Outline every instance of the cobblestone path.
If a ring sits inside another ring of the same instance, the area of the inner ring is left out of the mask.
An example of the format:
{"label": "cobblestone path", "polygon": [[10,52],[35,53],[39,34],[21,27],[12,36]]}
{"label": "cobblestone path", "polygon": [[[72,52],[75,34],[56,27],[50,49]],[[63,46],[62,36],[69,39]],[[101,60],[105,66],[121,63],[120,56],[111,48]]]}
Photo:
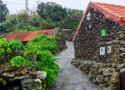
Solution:
{"label": "cobblestone path", "polygon": [[67,46],[68,48],[60,53],[56,58],[57,58],[57,62],[60,66],[61,69],[59,75],[52,88],[50,89],[53,90],[97,90],[97,86],[90,82],[88,79],[87,75],[75,67],[71,64],[71,61],[74,57],[74,50],[72,42],[67,42]]}

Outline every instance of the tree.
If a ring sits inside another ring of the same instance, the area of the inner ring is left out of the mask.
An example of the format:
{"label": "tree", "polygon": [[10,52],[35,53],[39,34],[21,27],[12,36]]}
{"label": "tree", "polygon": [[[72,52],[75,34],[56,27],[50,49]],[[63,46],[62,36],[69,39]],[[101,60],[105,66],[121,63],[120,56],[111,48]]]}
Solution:
{"label": "tree", "polygon": [[79,23],[82,16],[83,11],[81,10],[77,10],[73,9],[63,8],[62,6],[52,2],[46,2],[48,3],[41,2],[43,3],[38,4],[37,8],[37,12],[42,19],[48,20],[53,22],[56,27],[66,28],[76,30],[77,27]]}
{"label": "tree", "polygon": [[76,30],[80,21],[83,14],[83,11],[82,10],[68,9],[67,10],[67,15],[62,21],[62,25],[61,23],[62,27],[62,28],[66,28]]}
{"label": "tree", "polygon": [[48,19],[53,20],[51,21],[56,21],[56,22],[60,21],[64,18],[67,13],[67,10],[60,5],[57,4],[52,2],[49,2],[45,3],[43,2],[39,4],[38,3],[37,12],[39,14],[41,18]]}
{"label": "tree", "polygon": [[3,4],[2,0],[0,0],[0,23],[6,20],[6,17],[9,12],[8,8],[7,10],[6,4]]}

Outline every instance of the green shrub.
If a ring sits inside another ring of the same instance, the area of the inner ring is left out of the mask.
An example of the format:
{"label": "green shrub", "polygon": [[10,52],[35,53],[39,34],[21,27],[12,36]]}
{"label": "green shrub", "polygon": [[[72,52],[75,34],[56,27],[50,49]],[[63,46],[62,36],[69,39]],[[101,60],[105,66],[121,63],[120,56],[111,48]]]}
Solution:
{"label": "green shrub", "polygon": [[22,67],[27,66],[31,66],[32,64],[30,61],[21,56],[15,56],[17,57],[13,57],[11,60],[12,67],[13,66],[20,67],[24,66]]}
{"label": "green shrub", "polygon": [[[58,74],[59,70],[59,66],[56,64],[54,64],[50,67],[43,68],[45,69],[43,70],[47,72],[47,77],[46,82],[47,86],[51,86],[54,80],[56,80],[56,78]],[[51,68],[52,67],[54,68]]]}
{"label": "green shrub", "polygon": [[0,41],[0,56],[4,56],[5,55],[7,50],[6,49],[8,48],[7,41],[5,38],[1,38]]}
{"label": "green shrub", "polygon": [[39,70],[42,70],[47,72],[47,79],[45,81],[47,86],[50,86],[52,83],[56,78],[59,70],[59,66],[55,63],[55,59],[53,54],[57,52],[58,49],[57,40],[55,37],[50,37],[45,35],[41,35],[39,36],[28,43],[27,44],[25,50],[25,55],[31,59],[32,61],[36,61],[34,63],[34,67]]}
{"label": "green shrub", "polygon": [[36,48],[42,51],[43,50],[48,50],[52,52],[54,54],[57,52],[58,48],[57,42],[55,38],[56,37],[50,37],[45,35],[41,35],[39,36],[31,41],[32,42],[27,43],[26,47],[28,51],[29,50],[33,50],[31,49]]}
{"label": "green shrub", "polygon": [[1,38],[0,41],[0,47],[3,48],[7,47],[7,43],[8,43],[6,39],[5,38]]}
{"label": "green shrub", "polygon": [[[37,53],[36,61],[41,62],[45,63],[44,64],[43,67],[46,67],[47,65],[47,67],[51,65],[51,63],[52,65],[54,61],[55,63],[55,59],[51,52],[47,50],[44,50]],[[42,66],[41,65],[41,67],[42,67]]]}
{"label": "green shrub", "polygon": [[48,37],[49,36],[44,35],[40,35],[38,36],[30,42],[33,42],[34,43],[42,41],[46,41]]}
{"label": "green shrub", "polygon": [[5,49],[1,48],[0,49],[0,56],[1,56],[5,55],[5,51],[6,53]]}
{"label": "green shrub", "polygon": [[52,83],[56,78],[59,70],[59,66],[56,64],[55,63],[55,59],[51,52],[47,50],[44,50],[42,51],[37,54],[35,66],[36,68],[47,72],[47,79],[46,80],[47,86],[50,86]]}
{"label": "green shrub", "polygon": [[8,44],[10,48],[14,50],[21,49],[23,46],[22,42],[18,40],[13,40],[8,43]]}

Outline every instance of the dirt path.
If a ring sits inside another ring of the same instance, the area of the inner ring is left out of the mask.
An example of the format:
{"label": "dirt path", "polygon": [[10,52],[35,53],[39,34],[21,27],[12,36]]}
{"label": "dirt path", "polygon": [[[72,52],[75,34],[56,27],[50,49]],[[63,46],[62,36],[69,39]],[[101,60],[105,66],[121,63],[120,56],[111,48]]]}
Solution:
{"label": "dirt path", "polygon": [[96,85],[95,85],[89,81],[87,76],[81,71],[75,67],[71,64],[71,61],[74,57],[74,51],[73,44],[71,42],[67,42],[67,46],[68,48],[62,52],[56,57],[58,62],[56,62],[60,65],[61,69],[61,70],[57,79],[53,86],[54,87],[50,90],[97,90],[97,89]]}

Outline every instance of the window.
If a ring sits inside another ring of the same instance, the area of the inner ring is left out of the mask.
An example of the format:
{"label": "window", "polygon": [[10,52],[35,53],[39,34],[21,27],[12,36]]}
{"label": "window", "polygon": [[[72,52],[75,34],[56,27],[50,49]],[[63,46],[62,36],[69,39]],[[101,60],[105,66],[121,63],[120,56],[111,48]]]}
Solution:
{"label": "window", "polygon": [[107,29],[103,28],[102,30],[101,28],[101,37],[106,37],[107,35]]}
{"label": "window", "polygon": [[107,46],[107,53],[110,54],[111,52],[111,46]]}
{"label": "window", "polygon": [[91,16],[90,11],[87,15],[87,20],[90,21],[91,20]]}
{"label": "window", "polygon": [[105,50],[106,52],[105,48],[106,47],[100,47],[100,55],[105,55]]}
{"label": "window", "polygon": [[112,50],[112,47],[108,45],[109,46],[103,46],[99,48],[100,52],[98,53],[102,56],[103,56],[111,54]]}

